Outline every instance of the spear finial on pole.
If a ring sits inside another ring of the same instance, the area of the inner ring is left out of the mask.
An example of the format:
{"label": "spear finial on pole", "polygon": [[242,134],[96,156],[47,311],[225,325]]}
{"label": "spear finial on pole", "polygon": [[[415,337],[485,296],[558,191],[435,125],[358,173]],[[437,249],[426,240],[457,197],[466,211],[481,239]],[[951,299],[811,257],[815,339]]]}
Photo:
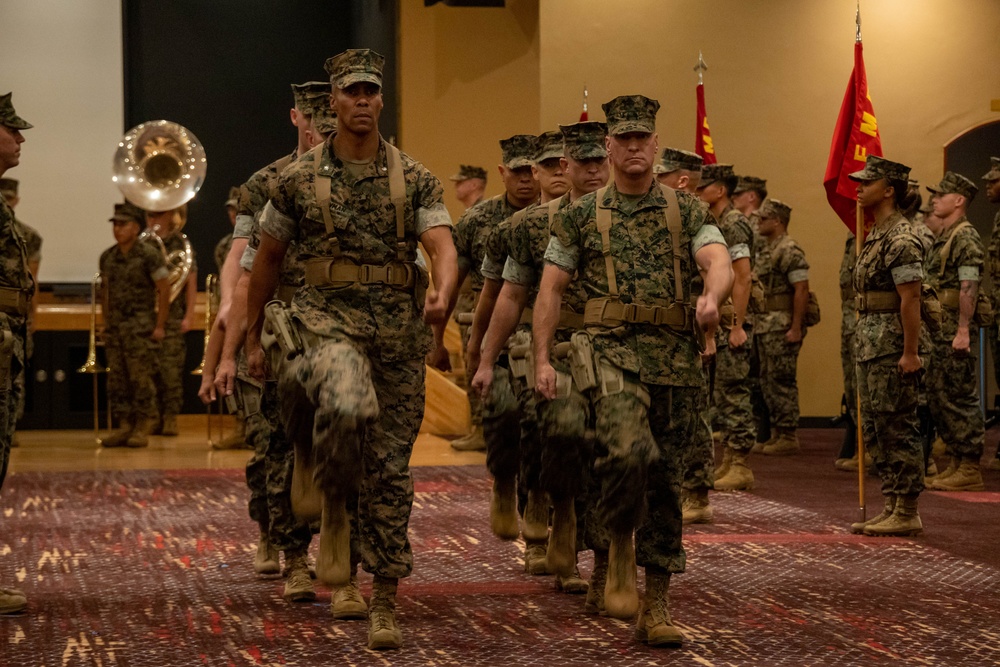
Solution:
{"label": "spear finial on pole", "polygon": [[703,85],[703,74],[708,68],[708,67],[703,58],[702,52],[699,50],[699,57],[698,62],[693,69],[698,73],[698,81],[699,85]]}
{"label": "spear finial on pole", "polygon": [[856,43],[861,43],[862,41],[861,25],[860,8],[860,0],[857,0],[856,23]]}
{"label": "spear finial on pole", "polygon": [[589,95],[587,86],[585,83],[583,93],[583,112],[586,113],[588,112],[588,95]]}

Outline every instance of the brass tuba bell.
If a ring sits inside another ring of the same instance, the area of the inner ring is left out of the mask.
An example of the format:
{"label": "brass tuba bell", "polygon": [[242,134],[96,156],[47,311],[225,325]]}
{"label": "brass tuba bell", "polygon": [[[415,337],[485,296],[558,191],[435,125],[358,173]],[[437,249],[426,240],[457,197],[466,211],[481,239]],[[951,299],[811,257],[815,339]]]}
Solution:
{"label": "brass tuba bell", "polygon": [[[112,179],[129,202],[147,211],[161,212],[180,208],[195,196],[203,184],[207,170],[207,161],[203,145],[194,134],[179,124],[164,120],[157,120],[143,123],[129,130],[120,142],[114,156]],[[160,250],[169,269],[170,297],[171,303],[183,291],[193,263],[193,254],[187,237],[179,230],[186,218],[186,213],[175,229],[183,242],[184,250],[168,253],[162,241],[154,230],[145,229],[140,236],[140,240],[155,243]]]}

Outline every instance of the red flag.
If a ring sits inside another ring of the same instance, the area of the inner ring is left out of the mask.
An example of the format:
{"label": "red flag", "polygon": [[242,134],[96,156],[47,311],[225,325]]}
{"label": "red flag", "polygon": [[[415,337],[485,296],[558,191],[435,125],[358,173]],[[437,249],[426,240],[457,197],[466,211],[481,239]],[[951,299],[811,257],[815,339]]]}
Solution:
{"label": "red flag", "polygon": [[852,233],[856,233],[857,184],[849,179],[848,174],[863,169],[868,155],[883,156],[878,126],[868,89],[861,41],[855,43],[854,67],[840,111],[834,133],[824,180],[824,185],[830,205]]}
{"label": "red flag", "polygon": [[696,131],[695,152],[703,158],[704,164],[714,164],[718,162],[715,153],[706,113],[703,84],[699,83],[697,86],[697,108]]}

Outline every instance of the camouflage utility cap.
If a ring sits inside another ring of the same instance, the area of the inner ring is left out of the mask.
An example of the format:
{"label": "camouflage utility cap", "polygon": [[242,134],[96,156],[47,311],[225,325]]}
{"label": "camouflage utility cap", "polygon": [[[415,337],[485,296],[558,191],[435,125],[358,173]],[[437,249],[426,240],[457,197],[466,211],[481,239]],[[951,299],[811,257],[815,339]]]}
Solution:
{"label": "camouflage utility cap", "polygon": [[239,194],[239,187],[230,187],[228,195],[225,205],[227,207],[231,207],[235,208],[238,206]]}
{"label": "camouflage utility cap", "polygon": [[701,174],[701,180],[698,187],[701,188],[711,184],[717,181],[723,181],[736,178],[733,165],[729,164],[717,164],[704,165]]}
{"label": "camouflage utility cap", "polygon": [[7,197],[17,197],[19,181],[11,178],[0,178],[0,195]]}
{"label": "camouflage utility cap", "polygon": [[332,87],[331,83],[314,81],[301,84],[293,84],[292,87],[296,108],[303,113],[310,116],[314,127],[319,131],[325,134],[329,134],[337,129],[337,120],[330,104],[330,98]]}
{"label": "camouflage utility cap", "polygon": [[862,170],[849,174],[849,178],[854,181],[874,181],[884,179],[903,181],[909,181],[910,167],[878,156],[869,155],[867,158],[865,168]]}
{"label": "camouflage utility cap", "polygon": [[331,83],[335,88],[343,89],[353,84],[361,82],[368,82],[382,87],[382,72],[385,60],[384,56],[370,49],[350,49],[326,60],[324,68],[330,76]]}
{"label": "camouflage utility cap", "polygon": [[790,220],[791,207],[779,200],[769,198],[764,201],[759,211],[760,219],[774,217],[780,220],[787,225]]}
{"label": "camouflage utility cap", "polygon": [[554,158],[561,158],[564,153],[562,132],[556,131],[547,131],[538,136],[536,149],[535,162],[538,163]]}
{"label": "camouflage utility cap", "polygon": [[660,162],[654,165],[654,173],[658,174],[671,173],[678,170],[697,171],[701,171],[703,167],[703,158],[695,153],[679,149],[669,147],[664,149]]}
{"label": "camouflage utility cap", "polygon": [[654,133],[655,129],[656,114],[661,106],[658,101],[639,95],[629,95],[627,96],[620,96],[602,105],[606,117],[609,134],[615,136],[631,132]]}
{"label": "camouflage utility cap", "polygon": [[991,169],[982,178],[983,180],[992,181],[1000,179],[1000,157],[990,157],[991,165]]}
{"label": "camouflage utility cap", "polygon": [[34,127],[22,118],[17,115],[12,104],[12,93],[8,93],[0,97],[0,124],[10,128],[22,130]]}
{"label": "camouflage utility cap", "polygon": [[502,162],[509,169],[516,169],[533,165],[535,161],[535,155],[537,151],[537,136],[521,134],[499,141],[502,152]]}
{"label": "camouflage utility cap", "polygon": [[485,169],[477,166],[467,165],[461,165],[458,173],[449,177],[449,180],[458,182],[470,179],[478,179],[487,180],[487,173]]}
{"label": "camouflage utility cap", "polygon": [[114,212],[109,221],[129,221],[136,222],[140,227],[144,227],[145,216],[143,211],[129,202],[124,203],[119,203],[114,205]]}
{"label": "camouflage utility cap", "polygon": [[736,187],[734,190],[733,194],[737,194],[749,191],[762,191],[766,190],[766,179],[750,176],[740,176]]}
{"label": "camouflage utility cap", "polygon": [[601,122],[593,121],[584,121],[573,124],[560,126],[566,153],[567,156],[576,160],[583,160],[591,158],[607,158],[605,139],[607,135],[607,125]]}
{"label": "camouflage utility cap", "polygon": [[978,191],[978,187],[968,178],[955,172],[947,171],[940,183],[936,186],[926,186],[929,191],[936,194],[947,194],[954,193],[964,196],[971,202]]}

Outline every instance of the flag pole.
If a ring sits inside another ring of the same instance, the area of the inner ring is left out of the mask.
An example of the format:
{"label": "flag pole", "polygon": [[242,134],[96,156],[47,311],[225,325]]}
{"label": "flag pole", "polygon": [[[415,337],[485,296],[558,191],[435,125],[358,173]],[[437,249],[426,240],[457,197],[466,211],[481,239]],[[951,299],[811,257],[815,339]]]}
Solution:
{"label": "flag pole", "polygon": [[699,57],[698,61],[696,65],[693,69],[697,72],[698,76],[698,85],[703,85],[703,74],[708,68],[708,67],[703,58],[702,51],[699,51]]}
{"label": "flag pole", "polygon": [[[857,421],[856,428],[856,435],[858,462],[859,508],[858,514],[860,523],[866,522],[865,477],[865,449],[862,424],[862,414],[860,386],[856,386]],[[860,257],[865,230],[863,210],[859,201],[856,201],[856,258]],[[862,43],[860,8],[860,0],[857,0],[856,21],[856,43]],[[860,317],[860,313],[856,309],[856,323]]]}

